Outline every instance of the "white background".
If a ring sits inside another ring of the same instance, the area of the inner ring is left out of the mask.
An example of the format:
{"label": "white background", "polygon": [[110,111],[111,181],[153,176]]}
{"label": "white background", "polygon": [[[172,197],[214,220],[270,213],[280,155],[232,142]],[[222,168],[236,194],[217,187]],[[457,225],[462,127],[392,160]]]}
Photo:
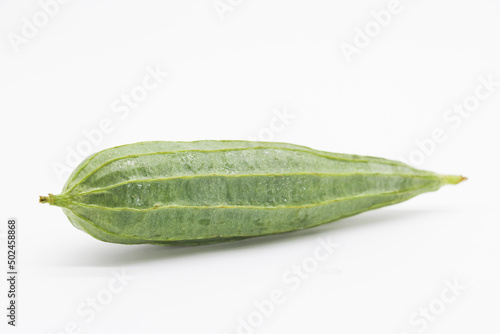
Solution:
{"label": "white background", "polygon": [[[18,328],[7,327],[5,314],[7,284],[4,278],[0,282],[2,333],[408,333],[499,333],[500,295],[500,215],[498,211],[498,161],[500,89],[499,1],[401,1],[383,27],[373,18],[392,5],[387,1],[304,1],[220,0],[232,9],[219,13],[213,1],[72,1],[66,2],[0,1],[0,44],[1,176],[1,267],[5,269],[6,255],[5,237],[7,217],[19,218],[19,291]],[[213,246],[172,248],[116,245],[100,242],[74,228],[59,208],[38,204],[38,195],[59,192],[75,164],[92,152],[118,145],[151,140],[246,139],[254,138],[295,143],[327,151],[371,155],[412,162],[415,166],[442,173],[467,175],[470,181],[417,197],[404,203],[298,233]],[[293,265],[311,264],[318,240],[335,242],[339,247],[299,282],[297,289],[285,280]],[[152,69],[169,74],[133,108],[123,108],[122,95],[140,91],[143,81]],[[274,290],[283,291],[284,301],[260,319],[255,304],[269,298]],[[110,293],[109,284],[114,284],[114,271],[134,277]],[[453,107],[470,102],[467,118],[454,113]],[[102,301],[92,318],[88,302],[93,298]],[[342,50],[348,44],[358,49],[348,58]],[[45,14],[40,4],[51,4],[52,17]],[[446,284],[459,284],[457,294],[449,292]],[[489,79],[497,83],[488,90],[481,82]],[[440,133],[438,142],[429,143],[433,133]],[[101,123],[107,123],[106,133],[97,132]],[[94,143],[90,143],[84,133],[93,133]],[[368,27],[371,37],[360,35]],[[291,115],[280,120],[276,113]],[[76,150],[89,151],[75,157]]]}

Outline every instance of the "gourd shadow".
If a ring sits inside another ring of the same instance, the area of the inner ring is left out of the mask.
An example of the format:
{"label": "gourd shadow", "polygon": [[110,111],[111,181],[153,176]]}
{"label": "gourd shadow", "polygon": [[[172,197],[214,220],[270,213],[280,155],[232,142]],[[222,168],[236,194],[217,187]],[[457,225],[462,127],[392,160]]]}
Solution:
{"label": "gourd shadow", "polygon": [[432,213],[432,210],[383,210],[383,211],[357,215],[334,222],[312,228],[297,231],[247,239],[239,241],[199,246],[167,246],[145,245],[112,245],[104,253],[102,249],[86,250],[86,257],[79,257],[80,261],[73,261],[72,265],[99,267],[109,267],[132,266],[136,264],[144,264],[150,262],[165,262],[166,260],[201,255],[230,252],[251,250],[251,249],[284,243],[290,243],[299,239],[308,238],[312,236],[331,236],[331,233],[338,232],[347,229],[362,229],[377,224],[388,224],[401,223],[402,218],[410,216],[422,215]]}

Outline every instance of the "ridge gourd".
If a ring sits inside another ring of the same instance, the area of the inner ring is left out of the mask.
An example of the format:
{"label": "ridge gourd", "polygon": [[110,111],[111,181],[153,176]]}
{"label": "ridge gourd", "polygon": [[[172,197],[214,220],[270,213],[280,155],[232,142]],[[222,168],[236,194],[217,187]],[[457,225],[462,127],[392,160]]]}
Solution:
{"label": "ridge gourd", "polygon": [[75,169],[59,195],[40,196],[40,202],[62,207],[64,212],[75,227],[102,241],[126,244],[195,245],[237,240],[309,228],[374,209],[402,202],[422,193],[434,191],[446,184],[456,184],[466,179],[462,176],[444,175],[416,169],[403,163],[380,158],[326,152],[286,143],[238,141],[197,141],[193,142],[142,142],[107,149],[89,156]]}

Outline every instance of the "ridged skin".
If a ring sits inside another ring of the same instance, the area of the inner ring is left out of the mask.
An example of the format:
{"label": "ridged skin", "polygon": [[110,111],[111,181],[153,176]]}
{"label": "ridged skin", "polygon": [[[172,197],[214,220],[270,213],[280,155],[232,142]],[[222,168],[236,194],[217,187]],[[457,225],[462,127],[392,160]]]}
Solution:
{"label": "ridged skin", "polygon": [[112,148],[90,156],[77,167],[65,185],[62,194],[50,197],[50,204],[61,206],[74,226],[103,241],[127,244],[195,245],[235,240],[308,228],[377,208],[401,202],[422,193],[436,190],[448,182],[435,173],[415,169],[403,163],[374,157],[329,153],[291,144],[241,141],[200,141],[196,142],[144,142]]}

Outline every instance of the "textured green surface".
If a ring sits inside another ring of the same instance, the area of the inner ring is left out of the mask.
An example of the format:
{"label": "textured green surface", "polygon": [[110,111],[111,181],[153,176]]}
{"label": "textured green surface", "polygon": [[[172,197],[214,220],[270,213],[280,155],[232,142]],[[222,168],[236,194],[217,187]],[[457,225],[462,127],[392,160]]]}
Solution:
{"label": "textured green surface", "polygon": [[74,226],[103,241],[128,244],[146,243],[172,245],[193,245],[235,240],[308,228],[377,208],[401,202],[422,193],[436,190],[445,184],[455,184],[465,179],[460,176],[442,176],[431,172],[418,170],[399,162],[373,157],[329,153],[291,144],[241,141],[200,141],[196,142],[145,142],[121,146],[99,152],[89,157],[77,167],[67,182],[61,194],[41,197],[40,201],[63,207],[65,213]]}

